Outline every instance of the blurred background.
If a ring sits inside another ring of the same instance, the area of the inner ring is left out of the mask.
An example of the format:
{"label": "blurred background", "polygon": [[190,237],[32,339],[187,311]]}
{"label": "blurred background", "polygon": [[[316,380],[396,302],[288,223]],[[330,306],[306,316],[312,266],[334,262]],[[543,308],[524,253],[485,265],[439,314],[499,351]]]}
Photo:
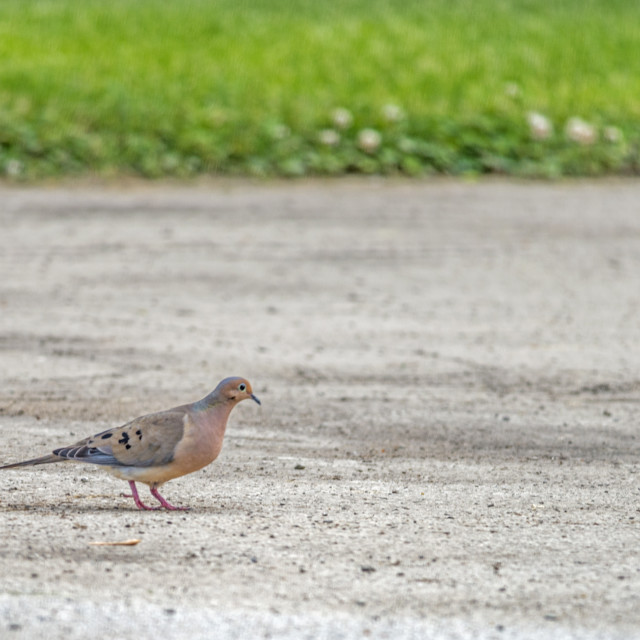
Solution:
{"label": "blurred background", "polygon": [[152,177],[234,174],[265,176],[336,175],[348,173],[421,175],[436,173],[463,175],[491,173],[531,176],[592,175],[637,172],[640,131],[640,6],[625,0],[562,0],[554,3],[538,0],[347,0],[337,3],[317,3],[310,0],[222,0],[140,1],[3,0],[0,9],[0,173],[14,179],[94,173],[108,176],[130,174]]}

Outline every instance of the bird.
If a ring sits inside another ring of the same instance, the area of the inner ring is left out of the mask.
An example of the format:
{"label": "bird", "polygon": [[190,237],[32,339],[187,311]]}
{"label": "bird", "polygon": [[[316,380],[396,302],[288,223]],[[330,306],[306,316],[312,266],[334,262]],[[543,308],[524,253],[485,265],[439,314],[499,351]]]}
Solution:
{"label": "bird", "polygon": [[[254,395],[251,385],[245,378],[235,376],[223,379],[213,391],[199,401],[163,411],[140,416],[121,426],[109,429],[79,441],[72,445],[55,449],[52,453],[37,458],[2,466],[0,470],[68,461],[89,463],[99,465],[112,475],[129,483],[131,494],[124,497],[132,497],[138,509],[147,510],[185,510],[190,507],[177,507],[171,504],[159,493],[158,488],[169,480],[197,471],[214,461],[221,451],[227,422],[231,411],[241,400],[250,399],[261,405],[260,400]],[[146,483],[150,488],[150,493],[161,505],[153,508],[141,502],[135,482]]]}

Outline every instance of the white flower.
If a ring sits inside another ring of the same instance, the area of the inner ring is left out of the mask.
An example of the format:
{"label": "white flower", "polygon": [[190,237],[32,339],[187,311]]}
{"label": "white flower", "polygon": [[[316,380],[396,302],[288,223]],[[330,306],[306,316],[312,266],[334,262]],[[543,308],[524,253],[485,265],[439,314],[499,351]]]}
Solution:
{"label": "white flower", "polygon": [[549,138],[553,132],[553,126],[550,120],[545,116],[537,112],[529,112],[527,115],[527,119],[529,124],[531,136],[537,140],[544,140]]}
{"label": "white flower", "polygon": [[392,123],[398,122],[404,119],[404,112],[401,107],[395,104],[387,104],[382,107],[382,113],[383,117],[387,122]]}
{"label": "white flower", "polygon": [[335,108],[332,113],[332,120],[335,126],[341,129],[346,129],[350,127],[353,121],[353,117],[351,113],[348,109],[342,108]]}
{"label": "white flower", "polygon": [[511,98],[517,98],[521,95],[521,91],[520,87],[517,83],[513,82],[505,83],[504,90],[506,95]]}
{"label": "white flower", "polygon": [[324,129],[319,132],[318,137],[319,142],[324,145],[329,146],[335,146],[339,144],[341,138],[339,133],[333,129]]}
{"label": "white flower", "polygon": [[618,143],[622,141],[623,137],[622,133],[620,129],[614,126],[606,126],[603,133],[605,140],[611,143]]}
{"label": "white flower", "polygon": [[358,146],[367,153],[374,153],[379,147],[382,141],[382,138],[379,132],[373,129],[362,129],[358,135]]}
{"label": "white flower", "polygon": [[16,159],[11,159],[6,162],[5,169],[6,175],[16,178],[22,174],[24,168],[22,162]]}
{"label": "white flower", "polygon": [[573,117],[568,120],[565,129],[566,136],[571,140],[582,145],[590,145],[597,141],[597,132],[594,126],[578,117]]}

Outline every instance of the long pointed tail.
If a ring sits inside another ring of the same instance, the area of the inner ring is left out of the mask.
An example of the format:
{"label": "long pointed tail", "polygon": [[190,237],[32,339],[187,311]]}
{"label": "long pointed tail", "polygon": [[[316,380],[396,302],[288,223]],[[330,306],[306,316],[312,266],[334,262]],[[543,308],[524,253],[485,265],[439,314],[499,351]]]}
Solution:
{"label": "long pointed tail", "polygon": [[27,466],[33,466],[38,465],[65,461],[65,459],[60,457],[53,454],[49,454],[41,457],[24,461],[3,466],[0,466],[0,470],[20,467]]}

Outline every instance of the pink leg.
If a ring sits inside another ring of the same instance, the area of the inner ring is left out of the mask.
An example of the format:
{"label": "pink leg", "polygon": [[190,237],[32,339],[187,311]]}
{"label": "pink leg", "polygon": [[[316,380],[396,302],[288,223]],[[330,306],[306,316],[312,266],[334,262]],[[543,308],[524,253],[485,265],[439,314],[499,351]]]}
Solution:
{"label": "pink leg", "polygon": [[176,507],[172,505],[162,496],[161,496],[156,487],[152,487],[150,490],[151,494],[158,500],[163,507],[169,510],[188,510],[190,507]]}
{"label": "pink leg", "polygon": [[[150,507],[146,505],[140,500],[135,483],[134,481],[129,481],[129,485],[131,489],[132,493],[131,498],[132,496],[136,505],[139,509],[148,510],[156,510],[160,507]],[[128,497],[130,496],[125,496]]]}

